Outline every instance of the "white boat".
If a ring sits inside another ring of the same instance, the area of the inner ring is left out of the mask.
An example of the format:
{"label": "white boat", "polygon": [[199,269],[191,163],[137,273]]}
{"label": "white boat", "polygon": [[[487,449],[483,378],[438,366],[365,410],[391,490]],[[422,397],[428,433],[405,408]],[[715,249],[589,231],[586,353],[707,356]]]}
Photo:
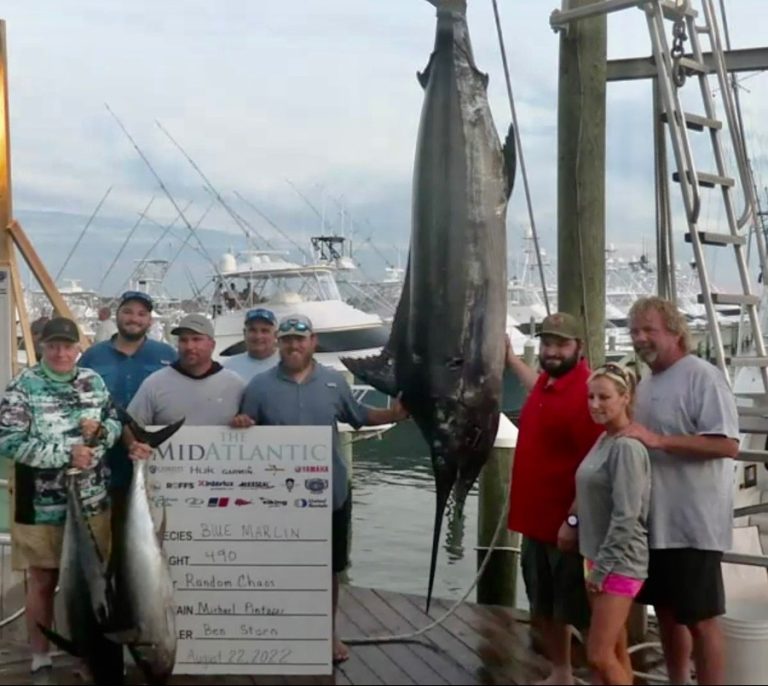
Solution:
{"label": "white boat", "polygon": [[244,350],[243,327],[245,313],[251,308],[262,307],[272,310],[278,318],[293,314],[303,314],[311,319],[318,339],[317,358],[319,362],[340,370],[345,369],[339,359],[342,356],[357,357],[377,354],[389,337],[389,326],[379,315],[365,312],[343,301],[334,275],[335,270],[327,264],[300,265],[286,260],[280,253],[260,250],[250,250],[238,254],[226,253],[220,259],[217,273],[214,277],[214,293],[210,304],[216,338],[215,355],[228,356]]}

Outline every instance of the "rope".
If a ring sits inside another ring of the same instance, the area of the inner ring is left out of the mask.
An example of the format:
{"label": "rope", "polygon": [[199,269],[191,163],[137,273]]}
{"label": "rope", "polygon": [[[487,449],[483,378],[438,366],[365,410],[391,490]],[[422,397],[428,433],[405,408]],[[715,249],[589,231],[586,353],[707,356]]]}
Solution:
{"label": "rope", "polygon": [[537,259],[538,268],[547,316],[550,314],[550,307],[537,231],[532,205],[527,173],[520,136],[511,83],[509,68],[498,9],[497,0],[492,0],[494,14],[506,84],[507,92],[511,111],[516,147],[519,159],[525,194],[528,213]]}
{"label": "rope", "polygon": [[372,637],[363,637],[343,638],[340,640],[348,645],[364,645],[384,643],[417,642],[417,639],[431,630],[439,626],[455,612],[461,604],[465,602],[476,586],[488,566],[499,539],[508,510],[511,490],[508,488],[505,502],[500,514],[493,537],[483,560],[471,585],[459,600],[455,601],[453,605],[440,617],[422,628],[410,633]]}

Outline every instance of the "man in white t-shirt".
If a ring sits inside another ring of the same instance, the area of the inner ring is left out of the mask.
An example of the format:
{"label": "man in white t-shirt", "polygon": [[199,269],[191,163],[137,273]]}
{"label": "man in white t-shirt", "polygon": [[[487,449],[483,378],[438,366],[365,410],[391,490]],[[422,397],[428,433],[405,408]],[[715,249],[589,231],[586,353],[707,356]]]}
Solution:
{"label": "man in white t-shirt", "polygon": [[689,683],[690,661],[693,656],[698,684],[724,684],[724,642],[717,616],[725,613],[725,598],[721,568],[722,553],[731,547],[733,520],[733,462],[739,447],[738,419],[734,397],[723,374],[717,367],[689,353],[690,343],[686,320],[672,302],[656,297],[640,298],[630,309],[630,332],[637,355],[650,367],[652,374],[640,382],[635,397],[635,422],[621,434],[640,440],[650,452],[652,481],[649,520],[649,575],[637,601],[655,606],[670,683]]}
{"label": "man in white t-shirt", "polygon": [[221,363],[223,367],[239,374],[247,384],[256,375],[266,371],[277,365],[280,359],[277,347],[277,318],[271,310],[264,308],[256,308],[248,311],[245,316],[244,329],[245,352],[221,359]]}

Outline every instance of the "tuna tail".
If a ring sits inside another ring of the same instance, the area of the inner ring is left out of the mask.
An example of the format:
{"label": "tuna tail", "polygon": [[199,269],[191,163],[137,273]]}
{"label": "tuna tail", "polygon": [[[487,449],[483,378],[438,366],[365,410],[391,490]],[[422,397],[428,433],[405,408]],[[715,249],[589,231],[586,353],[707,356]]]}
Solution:
{"label": "tuna tail", "polygon": [[[436,568],[437,558],[440,542],[442,524],[447,503],[453,487],[456,475],[456,469],[445,468],[441,470],[435,467],[436,489],[436,504],[430,567],[426,611],[428,614],[430,606],[434,583],[434,579]],[[433,457],[433,462],[436,462],[438,458]]]}
{"label": "tuna tail", "polygon": [[156,431],[151,432],[142,427],[132,418],[126,413],[128,420],[128,425],[135,438],[139,441],[147,444],[154,448],[162,444],[177,432],[185,422],[185,417],[176,422]]}
{"label": "tuna tail", "polygon": [[38,622],[37,625],[40,630],[49,641],[65,652],[77,657],[83,657],[80,651],[77,647],[74,642],[64,637],[52,630],[45,627]]}

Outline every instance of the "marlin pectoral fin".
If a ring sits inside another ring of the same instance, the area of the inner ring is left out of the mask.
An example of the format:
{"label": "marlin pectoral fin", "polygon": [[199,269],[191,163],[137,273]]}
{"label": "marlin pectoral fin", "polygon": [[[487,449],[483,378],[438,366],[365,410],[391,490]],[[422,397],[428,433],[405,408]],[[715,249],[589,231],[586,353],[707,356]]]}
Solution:
{"label": "marlin pectoral fin", "polygon": [[398,396],[398,391],[395,378],[395,369],[394,358],[385,350],[377,356],[372,356],[364,358],[341,358],[341,362],[358,378],[378,390],[393,397]]}
{"label": "marlin pectoral fin", "polygon": [[509,198],[513,189],[516,174],[517,160],[516,142],[515,135],[514,125],[510,124],[503,148],[503,153],[505,164],[505,170],[507,185],[507,197]]}
{"label": "marlin pectoral fin", "polygon": [[433,52],[430,57],[429,61],[423,72],[417,72],[417,78],[422,88],[426,89],[430,77],[430,73],[432,68],[433,61],[435,57],[435,53]]}
{"label": "marlin pectoral fin", "polygon": [[54,631],[45,627],[38,623],[37,625],[40,630],[49,641],[53,643],[62,650],[76,657],[82,657],[81,653],[72,641],[63,637]]}
{"label": "marlin pectoral fin", "polygon": [[135,438],[139,441],[147,444],[154,448],[159,446],[175,434],[185,421],[185,417],[176,422],[154,432],[150,432],[138,425],[138,423],[129,416],[129,427]]}

